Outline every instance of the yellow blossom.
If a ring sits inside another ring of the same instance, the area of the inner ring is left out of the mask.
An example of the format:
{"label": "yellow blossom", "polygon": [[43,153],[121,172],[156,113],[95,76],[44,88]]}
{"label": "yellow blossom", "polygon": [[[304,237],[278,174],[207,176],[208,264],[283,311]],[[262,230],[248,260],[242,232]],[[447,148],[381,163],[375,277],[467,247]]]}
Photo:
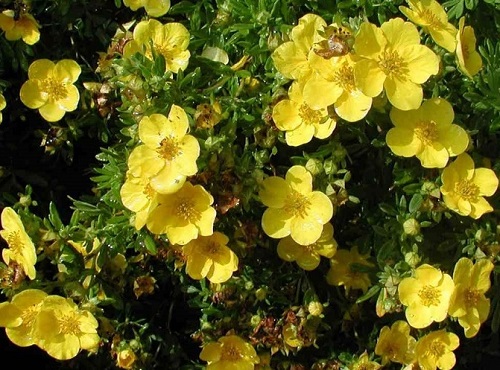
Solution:
{"label": "yellow blossom", "polygon": [[139,136],[143,144],[135,148],[130,155],[128,161],[129,171],[133,176],[142,178],[140,187],[144,185],[149,177],[149,184],[153,191],[164,194],[175,192],[184,184],[186,177],[196,174],[198,168],[196,162],[200,153],[200,145],[195,137],[187,134],[189,127],[187,115],[181,107],[172,105],[168,118],[161,114],[153,114],[142,118],[139,124]]}
{"label": "yellow blossom", "polygon": [[422,27],[425,32],[430,34],[432,38],[437,44],[450,52],[454,52],[456,47],[456,38],[457,30],[452,24],[448,22],[448,17],[446,12],[442,6],[435,0],[406,0],[410,7],[399,6],[399,9],[403,14],[407,16],[410,21]]}
{"label": "yellow blossom", "polygon": [[1,124],[3,120],[3,116],[1,111],[6,108],[6,100],[3,94],[0,93],[0,124]]}
{"label": "yellow blossom", "polygon": [[10,302],[4,302],[0,303],[0,326],[5,328],[6,334],[10,341],[20,347],[27,347],[32,345],[36,342],[33,334],[34,324],[42,307],[44,300],[48,295],[44,291],[36,289],[26,289],[15,295]]}
{"label": "yellow blossom", "polygon": [[80,66],[73,60],[65,59],[55,63],[47,59],[40,59],[33,62],[28,69],[28,74],[29,80],[24,83],[21,87],[20,94],[21,101],[28,107],[32,109],[38,109],[43,118],[51,123],[62,119],[66,112],[74,111],[77,108],[80,97],[79,91],[74,85],[78,78],[81,72]]}
{"label": "yellow blossom", "polygon": [[436,268],[427,264],[423,264],[414,270],[414,277],[408,277],[403,279],[398,286],[398,292],[401,303],[406,306],[405,314],[408,322],[412,327],[419,329],[427,327],[433,322],[441,322],[446,318],[451,297],[454,287],[454,283],[452,277]]}
{"label": "yellow blossom", "polygon": [[216,215],[216,211],[212,206],[214,199],[201,185],[193,185],[189,182],[185,182],[183,187],[173,194],[166,194],[159,196],[159,206],[151,212],[147,222],[147,228],[152,232],[156,234],[166,234],[171,244],[177,244],[184,245],[200,236],[207,236],[213,234],[213,225]]}
{"label": "yellow blossom", "polygon": [[204,346],[199,356],[201,360],[208,362],[207,370],[226,370],[230,369],[235,370],[252,370],[255,364],[259,363],[259,357],[252,345],[236,335],[229,335],[219,338],[217,342],[211,342]]}
{"label": "yellow blossom", "polygon": [[491,286],[490,275],[495,265],[489,259],[481,259],[474,264],[470,259],[463,257],[455,265],[453,274],[453,278],[455,285],[455,289],[451,298],[450,306],[448,310],[449,315],[453,317],[457,317],[460,325],[464,328],[465,336],[468,338],[474,337],[478,332],[482,323],[487,320],[490,309],[490,299],[486,298],[485,294]]}
{"label": "yellow blossom", "polygon": [[390,117],[395,127],[389,130],[386,137],[387,144],[395,154],[405,157],[416,156],[420,161],[422,166],[426,168],[442,168],[446,166],[450,156],[457,156],[465,151],[469,143],[469,136],[463,128],[453,123],[454,117],[453,108],[449,102],[440,98],[433,98],[425,101],[417,110],[402,111],[394,107],[390,113]]}
{"label": "yellow blossom", "polygon": [[15,19],[15,12],[12,10],[4,10],[0,15],[0,27],[5,33],[6,40],[13,41],[21,39],[28,45],[32,45],[38,42],[40,38],[39,25],[32,15],[24,12],[19,15],[18,19]]}
{"label": "yellow blossom", "polygon": [[133,350],[129,348],[127,348],[122,350],[117,353],[117,360],[116,362],[118,367],[124,369],[132,369],[137,359],[137,357]]}
{"label": "yellow blossom", "polygon": [[333,206],[327,195],[319,191],[312,191],[312,175],[302,166],[297,165],[292,167],[287,171],[285,179],[275,176],[268,177],[264,180],[259,195],[262,203],[268,207],[263,214],[261,224],[265,233],[273,238],[283,238],[289,235],[297,243],[303,245],[311,245],[319,239],[323,230],[323,225],[330,221],[333,214]]}
{"label": "yellow blossom", "polygon": [[297,25],[291,30],[290,40],[282,44],[275,49],[272,55],[273,62],[277,70],[285,77],[290,79],[303,80],[307,79],[313,71],[313,70],[308,60],[317,56],[314,50],[313,45],[322,39],[318,32],[326,26],[326,22],[319,16],[314,14],[307,14],[300,18]]}
{"label": "yellow blossom", "polygon": [[335,112],[339,117],[349,122],[353,122],[358,121],[365,117],[372,105],[372,97],[368,97],[360,91],[355,82],[354,67],[358,58],[352,54],[329,59],[326,63],[319,58],[313,58],[310,63],[316,67],[316,71],[304,84],[303,94],[305,103],[315,109],[322,107],[326,107],[333,104]]}
{"label": "yellow blossom", "polygon": [[229,238],[221,232],[215,232],[211,235],[205,236],[200,236],[196,239],[192,240],[183,247],[183,252],[186,258],[186,272],[192,279],[200,280],[206,277],[211,283],[222,283],[228,280],[238,268],[238,257],[227,245]]}
{"label": "yellow blossom", "polygon": [[410,327],[406,321],[398,320],[391,325],[391,327],[385,326],[380,331],[374,353],[382,357],[382,364],[386,365],[389,362],[394,362],[402,364],[411,364],[415,359],[415,355],[414,351],[416,342],[415,338],[410,335]]}
{"label": "yellow blossom", "polygon": [[185,70],[188,64],[190,53],[187,49],[190,37],[189,31],[180,23],[173,22],[165,24],[153,19],[139,22],[135,27],[133,33],[133,40],[127,43],[124,48],[123,53],[124,57],[129,57],[138,52],[143,54],[150,59],[153,59],[153,53],[160,54],[164,57],[166,65],[166,71],[170,71],[176,73],[180,70]]}
{"label": "yellow blossom", "polygon": [[353,266],[354,264],[363,265],[368,267],[372,267],[373,263],[367,261],[369,254],[363,255],[359,254],[357,246],[355,246],[349,250],[343,249],[339,249],[330,260],[330,268],[327,274],[326,279],[328,284],[338,286],[344,285],[347,292],[351,289],[360,289],[364,292],[366,292],[371,284],[371,283],[368,273],[357,271]]}
{"label": "yellow blossom", "polygon": [[123,4],[128,7],[132,10],[135,11],[142,7],[144,7],[147,14],[152,17],[160,17],[166,14],[170,8],[170,0],[123,0]]}
{"label": "yellow blossom", "polygon": [[420,369],[431,370],[441,369],[442,370],[450,370],[455,366],[456,360],[455,355],[452,351],[459,347],[459,337],[455,334],[444,330],[435,331],[428,334],[419,339],[416,345],[416,351],[415,349],[418,364]]}
{"label": "yellow blossom", "polygon": [[73,358],[79,353],[81,349],[92,351],[96,350],[100,340],[99,336],[97,332],[98,323],[94,316],[87,310],[81,310],[77,306],[71,299],[55,295],[50,295],[45,298],[43,306],[39,313],[36,321],[33,335],[36,339],[36,344],[51,356],[59,360],[65,360]]}
{"label": "yellow blossom", "polygon": [[468,216],[477,219],[486,213],[494,211],[492,207],[484,198],[484,196],[492,196],[497,190],[499,181],[494,171],[487,168],[475,168],[473,160],[466,152],[458,156],[456,160],[445,168],[441,175],[442,185],[440,188],[445,203],[448,208],[464,216]]}
{"label": "yellow blossom", "polygon": [[465,19],[463,16],[459,21],[459,29],[457,35],[457,41],[456,58],[459,69],[462,73],[471,78],[481,70],[483,63],[480,55],[476,49],[476,39],[474,29],[470,26],[465,26]]}
{"label": "yellow blossom", "polygon": [[369,97],[375,97],[384,91],[390,103],[400,110],[416,109],[420,106],[423,96],[422,84],[427,81],[430,76],[439,73],[439,57],[428,47],[420,44],[420,35],[415,25],[400,18],[393,18],[383,23],[380,28],[368,22],[361,24],[360,29],[355,39],[354,48],[356,54],[362,57],[354,66],[355,80],[360,90]]}
{"label": "yellow blossom", "polygon": [[353,363],[349,366],[349,370],[377,370],[382,368],[382,365],[375,361],[370,360],[370,357],[367,351],[365,349],[365,352],[359,356],[359,358]]}
{"label": "yellow blossom", "polygon": [[1,214],[1,218],[2,230],[0,230],[0,236],[7,242],[8,248],[4,248],[2,251],[2,257],[5,263],[8,265],[12,262],[16,263],[21,266],[25,274],[32,280],[35,278],[36,274],[35,266],[37,259],[35,247],[31,239],[27,233],[21,220],[17,213],[10,207],[5,207]]}
{"label": "yellow blossom", "polygon": [[337,249],[337,243],[333,237],[333,227],[330,223],[326,223],[323,227],[323,230],[319,238],[316,242],[309,245],[301,245],[297,243],[289,236],[280,240],[278,244],[277,251],[280,258],[288,262],[294,261],[303,269],[308,271],[313,270],[319,266],[321,256],[329,258],[333,257]]}
{"label": "yellow blossom", "polygon": [[293,146],[298,146],[310,142],[313,137],[324,139],[330,136],[336,126],[336,121],[328,116],[328,111],[326,107],[314,109],[304,102],[301,86],[295,82],[290,87],[288,94],[288,99],[284,99],[278,102],[273,108],[272,117],[278,129],[285,132],[285,138],[288,145]]}

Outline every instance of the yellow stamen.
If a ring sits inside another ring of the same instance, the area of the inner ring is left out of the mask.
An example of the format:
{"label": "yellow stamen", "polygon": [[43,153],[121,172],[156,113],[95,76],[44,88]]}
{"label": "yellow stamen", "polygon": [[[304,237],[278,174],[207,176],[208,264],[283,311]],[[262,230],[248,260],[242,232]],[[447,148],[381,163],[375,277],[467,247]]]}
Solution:
{"label": "yellow stamen", "polygon": [[422,121],[416,125],[415,134],[417,138],[421,140],[424,145],[430,145],[438,139],[438,132],[436,128],[436,123],[433,121]]}
{"label": "yellow stamen", "polygon": [[284,207],[284,211],[296,217],[300,217],[304,218],[307,214],[307,212],[311,204],[308,198],[302,194],[292,189],[289,193]]}
{"label": "yellow stamen", "polygon": [[441,293],[438,289],[434,287],[429,285],[425,285],[418,293],[418,295],[420,298],[423,305],[429,307],[431,306],[435,306],[439,305],[440,301]]}

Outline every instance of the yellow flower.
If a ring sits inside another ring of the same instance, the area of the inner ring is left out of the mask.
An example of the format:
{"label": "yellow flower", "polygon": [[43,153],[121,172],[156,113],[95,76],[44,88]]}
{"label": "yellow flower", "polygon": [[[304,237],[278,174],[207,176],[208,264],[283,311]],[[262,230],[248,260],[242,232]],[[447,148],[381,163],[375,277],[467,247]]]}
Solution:
{"label": "yellow flower", "polygon": [[135,11],[140,8],[144,7],[147,14],[152,17],[160,17],[167,13],[170,8],[170,0],[123,0],[123,4],[131,9],[131,10]]}
{"label": "yellow flower", "polygon": [[46,59],[40,59],[33,62],[28,69],[28,74],[29,80],[22,85],[20,92],[21,101],[28,107],[32,109],[38,109],[43,118],[51,123],[62,119],[66,112],[74,111],[77,108],[80,97],[78,89],[73,84],[78,78],[81,72],[80,66],[73,60],[65,59],[55,63]]}
{"label": "yellow flower", "polygon": [[14,210],[9,207],[5,207],[2,212],[1,215],[2,230],[0,230],[0,236],[8,243],[8,248],[4,248],[2,251],[2,257],[7,266],[12,261],[21,266],[25,274],[32,280],[35,278],[36,274],[35,266],[37,259],[35,247],[30,237],[26,232],[23,224],[20,218]]}
{"label": "yellow flower", "polygon": [[228,335],[218,339],[218,341],[210,343],[204,346],[199,356],[201,360],[208,362],[207,370],[226,370],[230,369],[235,370],[253,370],[255,364],[259,363],[259,358],[255,350],[252,345],[236,335]]}
{"label": "yellow flower", "polygon": [[474,337],[478,332],[481,324],[485,322],[488,316],[490,309],[490,299],[484,296],[491,286],[490,275],[495,265],[490,260],[484,259],[479,260],[475,264],[469,259],[463,256],[456,264],[453,274],[453,278],[455,285],[455,289],[451,299],[450,306],[448,310],[449,315],[453,317],[457,317],[460,325],[464,328],[465,336],[468,338]]}
{"label": "yellow flower", "polygon": [[43,291],[36,289],[26,289],[14,296],[10,302],[4,302],[0,303],[0,326],[5,328],[6,334],[10,341],[20,347],[27,347],[35,344],[35,339],[33,335],[34,324],[37,318],[47,294]]}
{"label": "yellow flower", "polygon": [[324,139],[330,136],[336,126],[336,121],[328,116],[328,111],[326,107],[314,109],[304,102],[301,86],[296,82],[291,85],[288,94],[290,99],[285,99],[278,102],[273,108],[272,117],[278,129],[285,132],[286,143],[291,146],[298,146],[310,142],[313,136],[320,139]]}
{"label": "yellow flower", "polygon": [[375,348],[375,354],[381,356],[383,365],[385,365],[389,362],[394,362],[402,364],[411,364],[415,359],[415,353],[414,353],[416,341],[410,334],[410,327],[406,321],[398,320],[391,325],[391,327],[385,326],[381,329]]}
{"label": "yellow flower", "polygon": [[1,111],[6,108],[6,101],[4,95],[0,93],[0,124],[1,124],[3,120],[3,116]]}
{"label": "yellow flower", "polygon": [[272,59],[277,70],[286,78],[304,80],[308,78],[313,71],[309,61],[310,57],[314,58],[316,54],[313,48],[314,44],[321,41],[322,37],[317,33],[326,26],[326,22],[319,16],[314,14],[307,14],[300,18],[297,25],[291,30],[290,40],[282,44],[275,49],[272,55]]}
{"label": "yellow flower", "polygon": [[425,32],[430,34],[432,38],[437,44],[450,52],[454,52],[456,47],[456,38],[457,30],[452,24],[448,22],[448,17],[446,12],[442,6],[435,0],[406,0],[410,7],[408,8],[400,5],[399,9],[403,14],[407,16],[410,21],[422,27]]}
{"label": "yellow flower", "polygon": [[100,339],[97,333],[98,322],[92,314],[87,310],[80,310],[77,306],[71,299],[55,295],[50,295],[45,298],[43,306],[39,313],[35,324],[34,335],[38,346],[44,350],[51,356],[59,360],[65,360],[73,358],[79,353],[81,349],[95,351],[99,343]]}
{"label": "yellow flower", "polygon": [[372,97],[368,97],[360,91],[355,82],[354,67],[358,58],[351,54],[329,59],[327,63],[317,58],[311,59],[311,64],[315,66],[319,60],[320,65],[317,66],[316,71],[304,84],[303,94],[305,103],[315,109],[322,107],[326,107],[332,104],[337,115],[348,122],[353,122],[358,121],[365,117],[372,105]]}
{"label": "yellow flower", "polygon": [[408,323],[413,327],[419,329],[427,327],[433,322],[441,322],[446,318],[451,296],[454,288],[454,283],[452,277],[436,268],[427,264],[423,264],[414,270],[414,277],[408,277],[403,279],[398,286],[399,299],[403,305],[407,306],[405,313]]}
{"label": "yellow flower", "polygon": [[130,155],[128,161],[129,171],[133,176],[142,178],[143,185],[147,178],[149,178],[149,184],[156,192],[164,194],[175,192],[184,184],[186,177],[197,173],[197,159],[200,153],[200,147],[196,138],[187,134],[189,127],[187,115],[181,107],[172,105],[168,118],[161,114],[154,114],[142,118],[139,124],[139,136],[143,144],[135,148]]}
{"label": "yellow flower", "polygon": [[147,222],[147,228],[152,232],[156,234],[166,234],[171,244],[177,244],[184,245],[200,236],[207,236],[213,234],[213,225],[216,215],[215,209],[212,206],[214,199],[211,194],[206,191],[201,185],[193,185],[188,181],[175,194],[167,194],[159,196],[159,206],[151,212],[150,216]]}
{"label": "yellow flower", "polygon": [[301,245],[297,243],[289,236],[280,240],[278,244],[277,251],[280,258],[288,262],[296,261],[296,262],[302,269],[310,271],[318,267],[320,263],[320,257],[323,256],[329,258],[333,257],[337,249],[337,243],[333,237],[333,227],[330,223],[326,223],[323,227],[323,230],[319,238],[315,243],[308,245]]}
{"label": "yellow flower", "polygon": [[140,230],[146,223],[150,213],[158,204],[158,193],[154,190],[150,184],[150,179],[146,176],[136,177],[128,170],[126,177],[126,179],[120,189],[120,194],[123,205],[128,209],[135,212],[135,216],[134,225],[137,230]]}
{"label": "yellow flower", "polygon": [[459,69],[462,73],[471,78],[481,70],[482,66],[482,60],[480,55],[476,49],[476,39],[474,29],[470,26],[464,27],[465,23],[465,19],[463,16],[459,21],[459,29],[457,35],[457,41],[456,58]]}
{"label": "yellow flower", "polygon": [[136,362],[137,358],[136,354],[130,348],[126,348],[126,349],[119,351],[117,355],[117,365],[119,368],[126,369],[132,369],[135,362]]}
{"label": "yellow flower", "polygon": [[326,279],[328,284],[338,286],[344,285],[347,292],[351,289],[360,289],[364,292],[366,292],[371,284],[371,283],[368,273],[357,271],[353,269],[353,264],[363,265],[368,267],[372,267],[373,263],[368,262],[369,254],[363,255],[359,254],[357,246],[355,246],[349,250],[341,249],[338,250],[330,261],[330,268],[327,274]]}
{"label": "yellow flower", "polygon": [[395,127],[389,130],[386,137],[387,144],[395,154],[405,157],[417,156],[424,168],[441,168],[445,167],[450,156],[457,156],[465,151],[469,143],[469,137],[466,131],[461,127],[452,123],[454,119],[454,111],[450,103],[444,99],[438,98],[433,98],[425,101],[417,110],[402,111],[394,107],[390,113],[390,117]]}
{"label": "yellow flower", "polygon": [[375,361],[371,361],[369,357],[368,353],[365,349],[365,352],[353,363],[349,366],[349,370],[377,370],[382,368],[382,365],[378,363]]}
{"label": "yellow flower", "polygon": [[439,73],[439,57],[429,48],[420,44],[420,36],[416,26],[409,22],[405,22],[400,18],[393,18],[386,22],[379,28],[373,24],[365,22],[361,24],[359,32],[355,38],[354,47],[356,54],[362,57],[354,66],[356,84],[364,94],[370,97],[377,97],[384,89],[391,104],[401,110],[417,109],[420,105],[423,97],[422,83],[426,82],[430,76]]}
{"label": "yellow flower", "polygon": [[228,280],[238,268],[238,257],[227,245],[229,238],[221,232],[215,232],[211,235],[205,236],[200,236],[196,239],[192,240],[183,247],[183,252],[186,257],[186,272],[192,279],[200,280],[207,277],[210,282],[215,283],[222,283]]}
{"label": "yellow flower", "polygon": [[291,167],[287,172],[285,179],[275,176],[268,177],[263,182],[259,195],[262,203],[268,207],[263,214],[261,223],[265,233],[272,238],[283,238],[289,235],[297,243],[303,245],[311,245],[319,239],[323,230],[323,225],[330,221],[333,214],[333,207],[329,198],[322,191],[312,191],[312,175],[302,166],[295,165]]}
{"label": "yellow flower", "polygon": [[39,41],[40,36],[39,25],[32,15],[22,12],[17,20],[15,18],[15,12],[12,10],[4,10],[0,15],[0,27],[5,33],[6,40],[13,41],[21,39],[28,45],[32,45]]}
{"label": "yellow flower", "polygon": [[[143,54],[150,59],[153,59],[153,52],[161,55],[165,58],[166,70],[176,73],[180,70],[185,70],[188,64],[190,53],[187,49],[190,37],[189,31],[180,23],[174,22],[163,24],[153,18],[148,20],[139,22],[135,27],[133,33],[133,40],[127,43],[124,48],[123,53],[124,57],[129,57],[138,52]],[[152,44],[153,50],[151,49]]]}
{"label": "yellow flower", "polygon": [[443,200],[448,208],[464,216],[468,216],[477,219],[486,213],[493,211],[491,205],[485,200],[483,196],[492,196],[496,191],[498,187],[498,178],[493,170],[486,168],[475,168],[473,160],[466,152],[458,156],[456,160],[445,168],[441,175],[442,185],[439,189],[443,195]]}
{"label": "yellow flower", "polygon": [[421,369],[430,370],[436,370],[436,368],[443,370],[449,370],[453,368],[456,362],[455,356],[453,352],[459,345],[459,338],[455,333],[447,332],[444,330],[435,331],[428,334],[419,339],[416,345],[416,355],[418,363]]}

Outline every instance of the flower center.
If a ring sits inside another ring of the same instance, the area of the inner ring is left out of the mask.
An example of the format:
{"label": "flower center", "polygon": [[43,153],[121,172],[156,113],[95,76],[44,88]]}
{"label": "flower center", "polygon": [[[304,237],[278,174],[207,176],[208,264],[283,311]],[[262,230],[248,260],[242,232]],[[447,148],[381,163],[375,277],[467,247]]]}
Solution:
{"label": "flower center", "polygon": [[434,341],[430,344],[429,348],[429,352],[435,357],[438,358],[444,355],[445,353],[445,345],[440,341]]}
{"label": "flower center", "polygon": [[384,51],[382,55],[379,58],[378,64],[379,66],[387,76],[396,76],[401,79],[405,77],[408,72],[408,68],[407,64],[399,54],[395,51]]}
{"label": "flower center", "polygon": [[420,141],[425,145],[429,145],[438,139],[438,132],[436,128],[436,123],[433,121],[422,121],[416,125],[415,134]]}
{"label": "flower center", "polygon": [[149,182],[143,189],[143,193],[150,201],[155,196],[156,192],[150,185]]}
{"label": "flower center", "polygon": [[14,231],[7,234],[6,240],[11,250],[15,253],[19,253],[22,249],[23,245],[19,231]]}
{"label": "flower center", "polygon": [[439,290],[434,287],[429,285],[425,285],[418,293],[418,295],[420,298],[423,305],[428,307],[431,306],[435,306],[439,305],[440,301],[441,293]]}
{"label": "flower center", "polygon": [[341,86],[343,90],[349,93],[355,90],[354,68],[346,63],[336,72],[334,80]]}
{"label": "flower center", "polygon": [[31,327],[33,323],[39,312],[40,304],[33,304],[33,305],[23,310],[22,314],[21,315],[22,320],[22,324],[26,326]]}
{"label": "flower center", "polygon": [[304,218],[307,214],[308,209],[311,204],[307,197],[303,195],[297,191],[292,189],[289,193],[284,208],[285,212],[296,217]]}
{"label": "flower center", "polygon": [[50,100],[54,101],[58,101],[67,98],[68,94],[65,83],[49,77],[43,80],[41,84],[42,89],[46,92]]}
{"label": "flower center", "polygon": [[222,349],[221,360],[226,361],[236,361],[242,358],[243,357],[239,350],[235,346],[229,345],[224,345]]}
{"label": "flower center", "polygon": [[481,296],[481,293],[476,289],[474,289],[470,288],[466,290],[464,299],[466,307],[476,307]]}
{"label": "flower center", "polygon": [[423,18],[425,22],[427,27],[434,28],[442,28],[443,24],[434,13],[428,9],[423,9],[420,14],[421,18]]}
{"label": "flower center", "polygon": [[300,106],[299,111],[299,115],[305,124],[319,124],[323,118],[320,112],[320,111],[310,108],[307,104],[304,103]]}
{"label": "flower center", "polygon": [[166,137],[160,142],[160,146],[157,150],[158,154],[163,158],[168,161],[170,161],[182,153],[179,144],[174,138],[170,137]]}
{"label": "flower center", "polygon": [[203,250],[204,254],[211,256],[216,256],[220,254],[220,245],[216,243],[212,242],[208,242],[203,246]]}
{"label": "flower center", "polygon": [[80,333],[79,324],[79,323],[78,319],[74,313],[69,313],[71,314],[64,314],[59,318],[59,322],[60,332],[63,334],[71,334],[76,335]]}
{"label": "flower center", "polygon": [[455,192],[461,197],[466,200],[474,202],[477,198],[479,195],[479,189],[477,185],[468,180],[464,179],[455,184]]}
{"label": "flower center", "polygon": [[201,212],[195,208],[195,203],[191,199],[185,198],[180,198],[175,209],[176,216],[184,220],[191,222],[199,220],[201,216]]}

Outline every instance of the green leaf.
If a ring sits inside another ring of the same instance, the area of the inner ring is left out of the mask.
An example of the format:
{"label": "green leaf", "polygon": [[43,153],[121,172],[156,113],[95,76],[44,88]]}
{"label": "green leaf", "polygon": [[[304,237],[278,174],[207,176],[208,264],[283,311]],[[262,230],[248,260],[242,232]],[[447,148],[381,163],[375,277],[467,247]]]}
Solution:
{"label": "green leaf", "polygon": [[409,206],[409,212],[412,213],[413,213],[419,210],[424,200],[422,195],[418,193],[417,193],[415,194],[414,194],[410,201]]}
{"label": "green leaf", "polygon": [[373,285],[363,296],[359,297],[356,301],[356,304],[358,304],[368,300],[377,294],[378,294],[381,288],[379,285]]}
{"label": "green leaf", "polygon": [[57,230],[61,230],[64,226],[61,220],[55,205],[53,202],[49,202],[49,213],[48,217],[51,223],[54,227]]}

